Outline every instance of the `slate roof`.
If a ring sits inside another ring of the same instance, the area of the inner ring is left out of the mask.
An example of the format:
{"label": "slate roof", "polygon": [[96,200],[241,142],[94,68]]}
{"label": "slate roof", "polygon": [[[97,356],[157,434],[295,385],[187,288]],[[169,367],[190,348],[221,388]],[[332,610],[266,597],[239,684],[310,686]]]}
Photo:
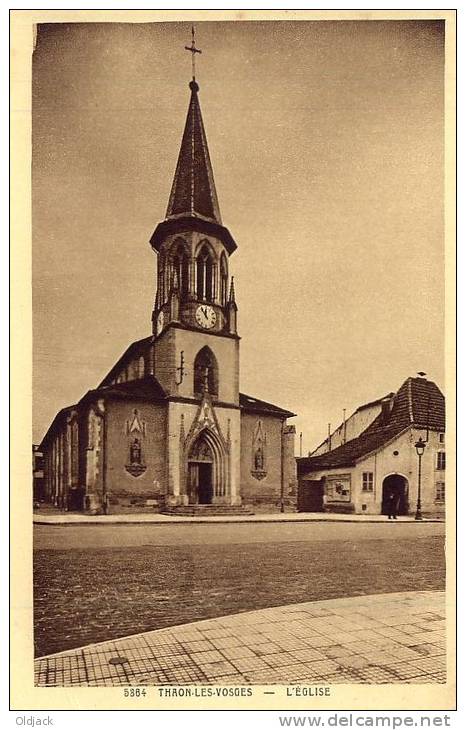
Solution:
{"label": "slate roof", "polygon": [[54,433],[56,428],[62,424],[71,412],[72,410],[77,408],[77,404],[60,409],[62,410],[58,411],[53,420],[46,433],[40,443],[39,447],[41,450],[46,443],[50,435]]}
{"label": "slate roof", "polygon": [[281,408],[277,406],[242,393],[240,393],[239,398],[240,408],[245,411],[257,413],[262,413],[266,415],[273,415],[285,418],[292,417],[297,415],[289,411]]}
{"label": "slate roof", "polygon": [[[84,397],[104,395],[119,397],[128,397],[156,399],[162,399],[167,396],[154,376],[142,379],[132,380],[112,385],[111,381],[118,375],[126,363],[142,355],[152,340],[150,336],[134,342],[130,345],[101,382],[97,389],[91,390]],[[287,418],[297,415],[278,406],[240,392],[240,408],[246,411]]]}
{"label": "slate roof", "polygon": [[154,376],[149,375],[141,379],[137,379],[119,383],[100,386],[96,389],[88,391],[85,396],[81,399],[80,404],[89,398],[93,399],[97,397],[110,397],[126,399],[150,400],[151,402],[164,400],[166,397],[166,393],[158,381]]}
{"label": "slate roof", "polygon": [[98,386],[99,388],[111,382],[114,378],[118,376],[123,366],[128,362],[144,354],[148,345],[152,342],[153,336],[149,336],[143,339],[133,342],[120,357]]}
{"label": "slate roof", "polygon": [[105,397],[133,400],[140,400],[161,401],[166,398],[166,394],[159,382],[154,376],[148,376],[142,379],[128,381],[116,384],[104,385],[92,390],[87,391],[78,403],[61,409],[56,415],[41,442],[40,446],[44,445],[49,438],[70,414],[72,410],[76,410],[87,401]]}
{"label": "slate roof", "polygon": [[357,460],[382,447],[409,427],[428,428],[441,431],[445,430],[445,402],[444,397],[436,384],[423,378],[408,378],[394,396],[388,413],[381,412],[368,427],[359,436],[332,450],[314,457],[297,458],[298,472],[299,476],[312,472],[333,468],[354,466]]}
{"label": "slate roof", "polygon": [[[114,384],[102,385],[95,389],[88,391],[77,404],[61,409],[57,414],[41,442],[41,447],[73,409],[76,409],[87,401],[99,398],[110,398],[162,402],[167,398],[167,394],[154,376],[150,375],[143,378]],[[277,406],[242,393],[239,396],[240,407],[242,411],[284,418],[292,417],[296,414]],[[142,340],[128,347],[127,354],[134,345],[141,344]]]}
{"label": "slate roof", "polygon": [[207,143],[198,96],[199,86],[194,80],[189,83],[191,93],[186,122],[166,215],[167,218],[184,214],[194,215],[198,214],[221,224],[221,218]]}

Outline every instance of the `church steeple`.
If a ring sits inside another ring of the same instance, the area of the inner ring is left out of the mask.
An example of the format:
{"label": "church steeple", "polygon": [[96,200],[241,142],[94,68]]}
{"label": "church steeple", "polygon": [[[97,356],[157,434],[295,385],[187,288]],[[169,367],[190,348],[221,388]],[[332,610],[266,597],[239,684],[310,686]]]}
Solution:
{"label": "church steeple", "polygon": [[237,247],[235,242],[229,231],[222,223],[206,136],[199,101],[199,86],[195,77],[195,56],[202,52],[195,47],[194,28],[192,28],[192,44],[184,48],[192,53],[192,79],[189,84],[191,93],[185,126],[168,204],[165,220],[158,224],[150,240],[151,245],[156,252],[160,251],[161,247],[168,236],[181,232],[188,231],[214,236],[222,242],[228,254],[231,255]]}
{"label": "church steeple", "polygon": [[236,244],[228,229],[222,224],[206,137],[198,98],[199,86],[195,77],[195,56],[201,52],[195,45],[193,28],[191,46],[185,48],[192,53],[193,72],[189,86],[191,93],[186,121],[165,219],[158,224],[151,238],[151,246],[157,254],[157,288],[152,316],[154,334],[158,337],[171,325],[196,332],[208,332],[236,338],[236,307],[233,288],[228,297],[229,257],[236,249]]}
{"label": "church steeple", "polygon": [[166,214],[167,219],[184,215],[205,217],[219,224],[222,223],[215,186],[213,174],[198,96],[199,87],[194,78],[190,83],[191,94],[185,127]]}

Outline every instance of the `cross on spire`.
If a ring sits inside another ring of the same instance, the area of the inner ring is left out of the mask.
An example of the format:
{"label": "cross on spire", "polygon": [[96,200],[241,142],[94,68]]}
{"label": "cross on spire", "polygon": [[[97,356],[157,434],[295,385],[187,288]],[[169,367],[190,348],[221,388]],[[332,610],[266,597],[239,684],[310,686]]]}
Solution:
{"label": "cross on spire", "polygon": [[199,54],[203,52],[195,47],[195,33],[194,26],[192,26],[191,31],[192,37],[191,46],[185,46],[185,50],[190,51],[192,55],[192,78],[195,82],[195,54],[197,53]]}

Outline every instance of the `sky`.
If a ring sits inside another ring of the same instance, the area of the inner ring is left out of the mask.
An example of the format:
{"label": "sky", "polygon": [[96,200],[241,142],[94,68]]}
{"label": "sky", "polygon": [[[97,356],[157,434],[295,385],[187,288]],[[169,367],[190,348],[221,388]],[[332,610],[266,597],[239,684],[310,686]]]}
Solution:
{"label": "sky", "polygon": [[[199,95],[223,222],[239,245],[229,262],[235,281],[241,349],[241,391],[298,413],[294,422],[306,453],[325,438],[329,422],[335,427],[358,406],[398,389],[404,380],[421,370],[444,389],[443,75],[444,71],[443,21],[196,22],[196,44],[203,52],[196,58]],[[60,23],[39,25],[33,61],[33,441],[40,441],[58,409],[77,402],[88,389],[95,388],[130,343],[150,334],[157,260],[148,243],[156,224],[164,219],[187,111],[191,70],[189,22],[164,23]]]}

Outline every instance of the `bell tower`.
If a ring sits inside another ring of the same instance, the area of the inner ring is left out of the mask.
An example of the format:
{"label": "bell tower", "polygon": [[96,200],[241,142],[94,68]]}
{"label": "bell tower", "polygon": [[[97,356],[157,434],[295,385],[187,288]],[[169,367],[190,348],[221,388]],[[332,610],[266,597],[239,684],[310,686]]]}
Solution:
{"label": "bell tower", "polygon": [[216,392],[210,394],[219,400],[237,404],[239,396],[239,340],[237,332],[237,310],[233,280],[229,274],[229,258],[238,246],[222,221],[199,100],[199,86],[195,78],[194,59],[199,50],[195,46],[193,33],[192,45],[186,49],[193,54],[193,76],[189,84],[190,96],[187,116],[165,218],[156,228],[150,240],[151,246],[157,256],[157,283],[152,319],[152,330],[154,338],[154,372],[167,393],[195,399],[199,397],[199,372],[196,379],[196,365],[200,351],[204,352],[206,362],[211,361],[217,374],[204,378],[208,393],[212,383],[217,382]]}
{"label": "bell tower", "polygon": [[199,86],[193,79],[189,84],[191,95],[186,122],[165,219],[157,227],[151,239],[151,245],[158,257],[157,287],[152,318],[153,334],[158,337],[170,323],[181,323],[187,327],[220,333],[236,334],[236,318],[231,316],[233,302],[229,299],[232,289],[229,274],[229,256],[236,250],[236,245],[229,231],[222,224],[206,137],[198,98]]}

